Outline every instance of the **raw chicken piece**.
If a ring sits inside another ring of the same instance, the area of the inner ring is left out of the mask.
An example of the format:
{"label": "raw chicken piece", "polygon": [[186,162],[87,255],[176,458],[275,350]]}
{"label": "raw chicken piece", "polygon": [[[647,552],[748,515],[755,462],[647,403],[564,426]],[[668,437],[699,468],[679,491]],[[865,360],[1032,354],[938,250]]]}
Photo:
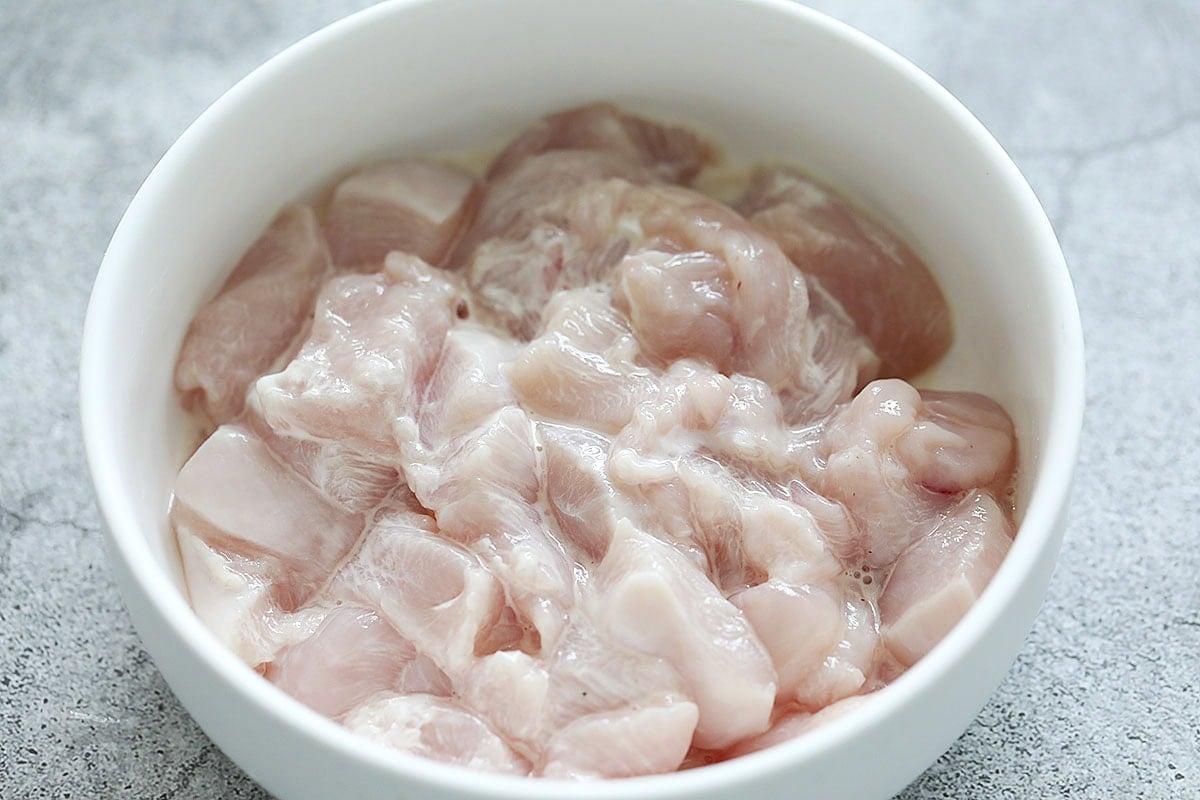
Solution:
{"label": "raw chicken piece", "polygon": [[266,677],[290,695],[319,713],[336,720],[380,692],[422,693],[447,696],[452,688],[443,672],[374,612],[362,607],[343,605],[329,611],[311,637],[280,651],[266,671]]}
{"label": "raw chicken piece", "polygon": [[775,695],[776,677],[767,652],[740,612],[719,593],[699,569],[671,546],[637,530],[625,520],[618,525],[609,551],[594,576],[599,589],[594,611],[600,631],[622,646],[666,660],[683,676],[690,696],[700,709],[695,741],[699,747],[718,748],[767,729]]}
{"label": "raw chicken piece", "polygon": [[831,190],[816,183],[791,168],[759,168],[737,208],[779,243],[785,253],[803,272],[815,276],[848,313],[882,359],[882,376],[913,376],[935,363],[949,348],[952,338],[950,311],[940,289],[923,261],[904,243]]}
{"label": "raw chicken piece", "polygon": [[653,175],[627,160],[608,153],[587,151],[560,151],[532,157],[513,173],[490,185],[476,226],[466,235],[454,262],[463,265],[470,285],[482,307],[494,315],[498,322],[519,338],[527,340],[537,331],[543,310],[557,290],[582,287],[605,278],[640,236],[635,219],[626,225],[616,215],[628,187],[654,182]]}
{"label": "raw chicken piece", "polygon": [[537,462],[531,420],[517,405],[507,405],[482,419],[475,428],[433,450],[417,446],[405,446],[405,471],[413,491],[424,506],[437,512],[441,534],[466,543],[474,541],[490,530],[491,518],[457,514],[453,506],[460,503],[473,511],[484,511],[472,500],[475,493],[510,497],[530,504],[536,500],[539,489]]}
{"label": "raw chicken piece", "polygon": [[422,515],[401,511],[381,516],[365,537],[356,553],[335,573],[325,594],[331,600],[341,600],[373,609],[417,648],[453,678],[466,673],[474,661],[477,646],[499,619],[503,603],[503,588],[471,552],[428,531],[432,521]]}
{"label": "raw chicken piece", "polygon": [[319,296],[311,337],[285,371],[259,379],[254,389],[263,419],[278,433],[340,442],[372,457],[387,457],[398,450],[393,428],[397,419],[413,416],[420,393],[432,371],[462,294],[446,277],[415,257],[396,254],[389,257],[384,274],[343,276],[331,280]]}
{"label": "raw chicken piece", "polygon": [[616,486],[637,501],[628,516],[674,547],[691,563],[704,572],[721,591],[729,591],[762,579],[748,571],[740,539],[742,486],[710,455],[708,438],[733,391],[730,380],[695,362],[678,362],[638,406],[632,421],[615,439],[610,449],[609,472]]}
{"label": "raw chicken piece", "polygon": [[278,459],[315,487],[325,498],[353,513],[365,513],[377,507],[383,500],[402,486],[402,481],[394,464],[375,460],[340,442],[316,439],[301,435],[280,435],[273,430],[263,417],[257,393],[251,392],[248,397],[246,410],[241,422],[262,439]]}
{"label": "raw chicken piece", "polygon": [[[780,400],[786,421],[793,425],[813,422],[822,419],[838,404],[854,396],[869,382],[880,376],[880,359],[837,300],[828,293],[819,280],[810,276],[805,279],[808,303],[807,314],[808,324],[803,341],[796,344],[804,354],[802,362],[806,371],[804,379],[781,389]],[[793,282],[801,280],[797,275]]]}
{"label": "raw chicken piece", "polygon": [[[792,478],[786,484],[786,495],[792,503],[801,508],[811,516],[825,541],[825,545],[832,554],[855,553],[863,537],[859,525],[843,504],[818,494],[803,480]],[[815,441],[793,446],[793,456],[802,453],[810,454],[816,447]]]}
{"label": "raw chicken piece", "polygon": [[529,774],[530,764],[517,753],[480,718],[447,699],[421,694],[386,696],[352,711],[343,722],[348,729],[380,744],[427,758],[472,769],[518,775]]}
{"label": "raw chicken piece", "polygon": [[825,584],[841,574],[842,568],[825,539],[825,532],[809,509],[790,500],[756,492],[743,495],[741,502],[741,520],[740,537],[745,560],[754,569],[771,578],[792,585]]}
{"label": "raw chicken piece", "polygon": [[[662,484],[644,483],[640,488],[651,517],[677,544],[699,548],[708,577],[721,591],[734,593],[734,600],[765,645],[778,672],[778,697],[816,708],[859,690],[873,669],[877,639],[874,610],[866,597],[851,596],[841,580],[842,567],[827,547],[812,515],[790,501],[741,484],[708,459],[671,458],[673,477]],[[764,574],[774,580],[761,584]]]}
{"label": "raw chicken piece", "polygon": [[464,705],[480,715],[519,752],[534,762],[538,761],[548,735],[547,722],[552,712],[549,699],[549,674],[542,661],[518,650],[501,650],[481,658],[460,684],[460,697]]}
{"label": "raw chicken piece", "polygon": [[482,327],[460,322],[447,333],[437,365],[427,387],[418,417],[421,440],[427,447],[438,447],[475,429],[484,419],[506,406],[515,405],[518,400],[503,373],[504,367],[515,359],[521,350],[517,344]]}
{"label": "raw chicken piece", "polygon": [[648,357],[664,365],[682,358],[697,356],[708,362],[718,371],[729,372],[735,340],[735,322],[728,299],[731,289],[723,262],[705,251],[672,253],[647,250],[626,257],[618,267],[614,295],[619,307],[627,313]]}
{"label": "raw chicken piece", "polygon": [[911,666],[933,648],[966,613],[989,583],[1010,547],[1013,534],[1011,522],[989,493],[973,491],[932,532],[909,547],[896,562],[879,602],[883,640],[889,651],[905,666]]}
{"label": "raw chicken piece", "polygon": [[[464,682],[463,701],[490,721],[515,747],[537,763],[552,737],[579,719],[599,714],[610,714],[609,718],[635,714],[640,708],[688,701],[683,680],[676,670],[660,658],[633,651],[603,636],[579,605],[571,616],[571,622],[548,657],[537,660],[524,653],[507,651],[484,657]],[[586,587],[580,587],[583,594],[591,594]]]}
{"label": "raw chicken piece", "polygon": [[[621,452],[620,469],[624,469],[631,459],[641,460],[648,471],[676,457],[697,452],[716,457],[731,466],[744,462],[762,472],[771,473],[790,468],[792,433],[785,426],[778,401],[762,381],[739,374],[730,377],[717,372],[707,363],[683,359],[674,363],[653,385],[641,393],[633,417],[613,442]],[[647,474],[626,479],[631,484],[651,477]]]}
{"label": "raw chicken piece", "polygon": [[474,177],[460,168],[417,158],[380,164],[358,171],[340,183],[334,191],[328,213],[326,228],[334,264],[342,269],[370,272],[380,269],[388,253],[395,251],[411,254],[431,264],[440,264],[454,241],[469,222],[479,198],[479,186]]}
{"label": "raw chicken piece", "polygon": [[[617,268],[614,298],[616,306],[628,314],[646,356],[664,366],[684,357],[702,360],[724,374],[743,367],[734,349],[738,333],[732,297],[740,284],[730,286],[723,261],[708,252],[667,253],[644,249],[626,257]],[[797,386],[782,389],[790,420],[817,415],[853,395],[864,380],[875,375],[879,363],[842,309],[817,283],[793,274],[790,297],[793,306],[788,323],[800,327],[807,315],[807,322],[792,345],[804,356],[798,363],[807,373]]]}
{"label": "raw chicken piece", "polygon": [[268,576],[269,566],[266,559],[254,559],[214,549],[198,536],[183,530],[178,530],[177,540],[191,607],[204,625],[220,642],[246,664],[256,667],[271,660],[279,645],[273,630],[274,623],[284,615],[271,598],[272,585]]}
{"label": "raw chicken piece", "polygon": [[[707,299],[702,310],[707,317],[725,320],[734,341],[725,367],[760,380],[783,394],[828,398],[830,378],[827,366],[813,360],[814,331],[811,324],[807,285],[774,242],[758,233],[736,214],[707,197],[679,187],[665,186],[635,187],[619,181],[607,181],[570,207],[567,227],[583,243],[629,241],[636,258],[641,250],[705,253],[712,258],[665,262],[658,255],[660,269],[700,266]],[[648,352],[668,352],[675,358],[708,359],[708,339],[689,342],[666,338],[671,334],[654,324],[665,315],[686,316],[686,311],[648,314],[646,326],[633,325],[634,333]],[[657,292],[653,285],[628,285],[615,296],[619,307],[650,307]],[[844,396],[833,395],[832,403],[845,399],[860,381],[856,380],[841,388]],[[645,299],[637,296],[638,289],[649,294]]]}
{"label": "raw chicken piece", "polygon": [[687,183],[704,166],[715,158],[715,149],[687,129],[666,126],[623,112],[611,104],[595,103],[553,114],[543,118],[517,137],[493,161],[488,170],[488,179],[493,180],[511,172],[531,156],[553,150],[595,150],[609,152],[653,170],[662,180]]}
{"label": "raw chicken piece", "polygon": [[736,595],[733,599],[770,653],[778,675],[779,699],[784,702],[794,702],[810,710],[816,710],[858,692],[864,685],[874,666],[879,639],[875,612],[868,600],[853,592],[847,581],[829,581],[820,584],[790,585],[778,580],[770,580]]}
{"label": "raw chicken piece", "polygon": [[790,710],[779,716],[767,732],[745,740],[721,754],[723,759],[729,759],[755,752],[792,740],[838,719],[860,707],[870,699],[869,695],[855,695],[836,702],[815,713],[802,710]]}
{"label": "raw chicken piece", "polygon": [[590,588],[584,591],[585,601],[581,603],[548,662],[549,732],[557,731],[573,720],[594,713],[639,707],[669,698],[680,701],[688,699],[687,683],[679,671],[665,658],[626,647],[604,632],[583,609],[587,604],[599,609],[595,595]]}
{"label": "raw chicken piece", "polygon": [[858,535],[847,541],[832,542],[845,562],[879,568],[890,564],[911,544],[930,532],[956,499],[964,481],[997,491],[1009,484],[1015,460],[1011,422],[997,404],[976,395],[960,393],[934,393],[928,405],[915,388],[895,378],[874,382],[828,421],[815,448],[813,463],[800,466],[813,489],[843,504],[855,519]]}
{"label": "raw chicken piece", "polygon": [[582,428],[541,423],[537,425],[536,434],[543,448],[543,483],[549,508],[562,537],[584,555],[591,567],[599,562],[605,554],[620,512],[628,510],[607,475],[607,460],[611,441],[605,437]]}
{"label": "raw chicken piece", "polygon": [[553,738],[547,747],[540,773],[546,777],[581,779],[632,777],[670,772],[678,768],[689,748],[700,713],[692,702],[675,702],[661,705],[594,714],[575,721]]}
{"label": "raw chicken piece", "polygon": [[175,383],[187,407],[199,406],[216,425],[232,420],[242,409],[247,390],[257,377],[272,367],[301,331],[312,310],[314,299],[329,268],[329,255],[313,212],[308,206],[286,206],[263,235],[245,253],[217,295],[194,316],[177,360]]}
{"label": "raw chicken piece", "polygon": [[[737,476],[705,455],[679,456],[670,460],[670,475],[655,476],[648,472],[638,485],[622,487],[643,500],[636,516],[645,528],[668,542],[705,572],[714,585],[727,595],[761,583],[769,577],[800,585],[811,583],[823,585],[842,574],[843,568],[811,513],[784,496],[775,495],[776,488]],[[627,459],[621,466],[622,484],[630,475]]]}
{"label": "raw chicken piece", "polygon": [[791,471],[793,435],[785,426],[777,399],[762,382],[736,374],[731,378],[714,372],[708,364],[678,360],[638,405],[632,421],[614,440],[608,467],[615,483],[642,501],[633,518],[685,551],[699,549],[701,563],[715,584],[727,592],[758,583],[774,571],[797,580],[824,579],[840,573],[842,568],[823,545],[817,521],[803,506],[796,505],[776,480]]}
{"label": "raw chicken piece", "polygon": [[921,390],[921,414],[912,429],[905,433],[896,444],[896,454],[908,467],[915,482],[930,490],[950,494],[982,486],[997,495],[1005,494],[1015,466],[1016,450],[1013,423],[1004,410],[990,398],[974,393]]}
{"label": "raw chicken piece", "polygon": [[[788,346],[790,303],[795,286],[791,279],[795,271],[773,242],[754,232],[738,215],[702,195],[679,187],[665,186],[638,187],[617,179],[588,185],[565,202],[566,227],[576,239],[581,250],[604,253],[619,252],[617,245],[625,241],[632,250],[671,248],[710,254],[721,265],[718,272],[707,277],[710,285],[728,288],[720,299],[726,306],[734,341],[730,367],[775,385],[790,379],[792,348]],[[634,332],[644,347],[663,331],[635,328]],[[675,357],[706,356],[697,345],[690,352],[680,352]],[[576,279],[565,267],[559,281],[570,285]],[[803,325],[804,319],[796,314],[795,325]],[[635,304],[637,299],[625,296],[626,303]]]}
{"label": "raw chicken piece", "polygon": [[682,457],[674,460],[671,475],[647,482],[631,489],[631,493],[644,500],[636,516],[645,528],[659,538],[671,544],[689,562],[702,571],[718,590],[727,593],[760,581],[764,576],[746,559],[741,534],[742,523],[740,503],[745,490],[718,465],[703,457]]}
{"label": "raw chicken piece", "polygon": [[539,514],[529,511],[529,507],[512,505],[496,514],[501,524],[472,544],[471,548],[505,586],[510,600],[526,630],[528,642],[514,646],[523,646],[536,654],[551,650],[568,622],[568,614],[574,603],[574,588],[575,576],[572,563],[561,544],[553,538]]}
{"label": "raw chicken piece", "polygon": [[[472,287],[487,287],[480,299],[508,330],[527,338],[553,293],[609,280],[621,263],[614,303],[631,314],[632,330],[643,351],[667,359],[690,358],[710,360],[718,356],[721,371],[736,371],[759,379],[788,398],[793,421],[821,416],[873,376],[875,360],[851,325],[828,320],[837,303],[825,297],[811,315],[806,281],[777,246],[732,211],[699,193],[673,186],[639,186],[617,179],[590,182],[542,209],[549,222],[520,240],[492,240],[512,254],[521,269],[513,271],[504,259],[474,260],[468,277]],[[699,313],[700,339],[675,333],[685,318]],[[706,298],[699,304],[681,290],[699,278]],[[828,361],[831,354],[854,353],[849,365]],[[714,357],[712,342],[731,337]],[[668,272],[683,270],[678,280]],[[660,307],[668,299],[674,307]]]}
{"label": "raw chicken piece", "polygon": [[506,406],[488,418],[475,430],[433,450],[410,444],[403,448],[407,479],[421,503],[436,514],[441,534],[467,545],[501,580],[523,624],[528,624],[537,634],[531,648],[552,647],[565,622],[567,611],[573,603],[574,574],[566,553],[549,532],[537,506],[539,483],[531,420],[518,406]]}
{"label": "raw chicken piece", "polygon": [[171,517],[181,540],[185,534],[193,534],[218,551],[262,562],[264,578],[272,584],[271,597],[283,610],[294,610],[313,596],[352,547],[364,528],[364,517],[329,503],[315,488],[279,461],[262,440],[248,429],[238,425],[225,425],[218,429],[185,464],[176,481]]}
{"label": "raw chicken piece", "polygon": [[557,293],[545,311],[546,322],[542,333],[526,346],[515,362],[508,367],[507,376],[523,405],[530,410],[555,421],[580,424],[599,431],[614,433],[629,421],[638,395],[651,381],[651,371],[636,364],[637,346],[622,315],[613,309],[609,298],[597,290],[582,289]]}
{"label": "raw chicken piece", "polygon": [[[476,252],[480,245],[493,239],[512,244],[526,240],[535,245],[548,238],[552,239],[561,219],[559,208],[562,198],[590,183],[611,178],[619,178],[638,184],[657,182],[653,172],[615,153],[590,150],[550,151],[526,158],[511,172],[488,182],[476,217],[451,255],[450,263],[456,267],[466,267],[471,274],[507,274],[517,271],[531,277],[534,272],[523,265],[541,258],[541,249],[511,250],[501,249],[509,260],[505,268],[489,264],[493,257]],[[490,281],[480,280],[475,289],[489,293]],[[541,235],[531,236],[535,229],[541,229]],[[518,283],[522,281],[510,280],[501,283]]]}
{"label": "raw chicken piece", "polygon": [[771,727],[765,732],[742,741],[720,754],[713,760],[726,760],[762,750],[794,739],[811,729],[810,722],[815,715],[810,711],[795,709],[783,714],[773,721]]}

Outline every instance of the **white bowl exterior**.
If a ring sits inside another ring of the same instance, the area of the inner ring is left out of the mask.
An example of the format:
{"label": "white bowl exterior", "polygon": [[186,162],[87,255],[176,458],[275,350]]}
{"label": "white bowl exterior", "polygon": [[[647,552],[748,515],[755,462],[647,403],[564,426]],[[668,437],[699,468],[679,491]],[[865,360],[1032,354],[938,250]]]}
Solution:
{"label": "white bowl exterior", "polygon": [[1021,533],[1000,572],[969,616],[930,655],[860,711],[807,738],[755,755],[690,773],[572,787],[573,797],[795,797],[884,798],[899,790],[946,749],[978,712],[1013,660],[1040,604],[1057,553],[1082,416],[1082,342],[1073,291],[1053,233],[1030,188],[981,125],[926,75],[868,38],[797,5],[769,0],[561,3],[554,0],[400,0],[367,10],[314,35],[267,63],[208,109],[163,158],[134,200],[111,242],[94,289],[84,336],[81,389],[85,443],[118,581],[148,650],[181,700],[212,739],[253,777],[281,798],[364,797],[554,797],[563,786],[469,773],[369,746],[287,698],[222,650],[187,607],[166,514],[173,478],[187,448],[186,427],[171,385],[173,363],[188,321],[283,202],[306,195],[353,165],[391,155],[459,151],[489,146],[543,112],[598,98],[694,123],[724,146],[731,160],[769,156],[802,164],[865,204],[911,240],[930,262],[954,310],[958,339],[948,359],[925,380],[938,386],[989,392],[1011,412],[1020,437]]}

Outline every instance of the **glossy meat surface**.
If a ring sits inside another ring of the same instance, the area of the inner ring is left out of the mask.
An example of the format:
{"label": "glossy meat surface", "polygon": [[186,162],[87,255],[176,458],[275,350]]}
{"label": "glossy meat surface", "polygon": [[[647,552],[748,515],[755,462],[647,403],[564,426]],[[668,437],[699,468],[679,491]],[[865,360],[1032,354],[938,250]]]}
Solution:
{"label": "glossy meat surface", "polygon": [[777,241],[789,258],[806,274],[816,277],[865,335],[882,360],[882,377],[912,377],[932,365],[947,351],[952,340],[951,313],[942,294],[927,266],[904,241],[895,236],[839,195],[791,168],[762,168],[756,171],[738,207],[754,224]]}
{"label": "glossy meat surface", "polygon": [[200,309],[190,325],[177,362],[175,384],[187,403],[199,407],[215,425],[230,421],[243,409],[246,391],[258,376],[269,369],[301,333],[307,318],[311,315],[314,299],[330,269],[329,254],[315,214],[306,205],[285,207],[266,231],[244,255],[215,298]]}
{"label": "glossy meat surface", "polygon": [[987,588],[1015,536],[1011,499],[1017,452],[1013,423],[998,403],[974,393],[918,389],[900,378],[928,366],[949,346],[949,312],[930,274],[906,246],[842,199],[788,169],[759,170],[736,210],[687,186],[716,150],[692,133],[597,104],[550,115],[516,137],[480,179],[440,162],[410,159],[367,166],[333,187],[320,211],[289,205],[247,253],[216,298],[198,314],[182,347],[176,377],[182,398],[217,426],[179,471],[170,512],[192,607],[221,643],[290,696],[376,743],[461,767],[568,781],[625,778],[701,766],[773,746],[849,713],[938,645]]}
{"label": "glossy meat surface", "polygon": [[387,255],[394,251],[409,253],[431,264],[439,264],[474,213],[479,195],[478,181],[467,172],[441,163],[417,159],[408,159],[373,166],[359,171],[342,181],[335,189],[329,206],[326,230],[334,264],[340,269],[367,272],[380,270]]}

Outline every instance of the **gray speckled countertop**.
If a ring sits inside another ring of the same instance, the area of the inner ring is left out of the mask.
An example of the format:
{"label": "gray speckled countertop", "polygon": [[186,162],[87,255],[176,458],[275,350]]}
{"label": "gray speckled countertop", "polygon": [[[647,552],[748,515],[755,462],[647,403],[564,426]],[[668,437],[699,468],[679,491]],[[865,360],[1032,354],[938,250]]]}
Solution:
{"label": "gray speckled countertop", "polygon": [[[1055,222],[1076,282],[1088,346],[1088,415],[1066,546],[1040,617],[1007,679],[966,734],[901,798],[1200,797],[1200,421],[1200,64],[1200,4],[1191,0],[936,3],[913,0],[822,0],[815,5],[888,43],[941,81],[981,118],[1023,169]],[[172,0],[164,3],[0,0],[0,796],[7,798],[261,798],[265,795],[211,744],[177,703],[137,640],[110,576],[83,461],[76,409],[77,351],[87,296],[106,242],[140,182],[183,128],[211,101],[257,64],[303,35],[363,5],[363,0]]]}

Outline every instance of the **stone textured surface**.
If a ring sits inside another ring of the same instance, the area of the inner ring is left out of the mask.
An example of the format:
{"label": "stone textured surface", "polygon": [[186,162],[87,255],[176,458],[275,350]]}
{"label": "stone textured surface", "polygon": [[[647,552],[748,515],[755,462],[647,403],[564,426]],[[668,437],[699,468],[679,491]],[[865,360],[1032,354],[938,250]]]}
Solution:
{"label": "stone textured surface", "polygon": [[[883,40],[939,79],[980,117],[1020,164],[1055,222],[1076,282],[1088,345],[1088,411],[1082,456],[1065,549],[1042,613],[1015,667],[973,726],[901,798],[1200,797],[1200,558],[1195,524],[1200,507],[1200,373],[1194,364],[1200,321],[1200,5],[1194,2],[920,2],[916,0],[821,0],[815,5]],[[308,32],[367,3],[356,0],[172,0],[164,3],[0,0],[0,549],[0,797],[259,798],[266,796],[206,739],[171,695],[134,635],[109,574],[85,475],[76,412],[77,347],[88,291],[107,240],[140,181],[191,119],[249,69]]]}

